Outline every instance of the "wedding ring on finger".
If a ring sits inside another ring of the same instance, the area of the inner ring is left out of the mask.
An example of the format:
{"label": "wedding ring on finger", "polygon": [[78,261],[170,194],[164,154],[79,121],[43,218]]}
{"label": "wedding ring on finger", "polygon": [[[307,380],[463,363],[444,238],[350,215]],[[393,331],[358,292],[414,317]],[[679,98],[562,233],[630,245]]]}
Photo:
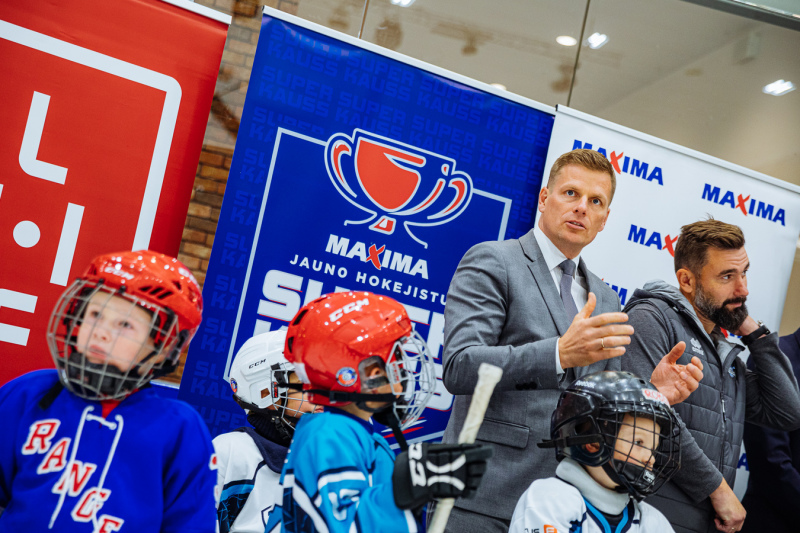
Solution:
{"label": "wedding ring on finger", "polygon": [[601,343],[601,349],[606,349],[605,345],[604,344],[604,338],[601,337],[600,339]]}

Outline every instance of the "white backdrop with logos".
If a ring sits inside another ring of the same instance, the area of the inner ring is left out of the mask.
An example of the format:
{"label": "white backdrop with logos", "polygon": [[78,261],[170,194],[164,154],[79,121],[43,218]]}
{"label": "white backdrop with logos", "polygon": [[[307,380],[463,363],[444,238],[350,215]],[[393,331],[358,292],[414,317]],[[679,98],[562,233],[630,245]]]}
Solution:
{"label": "white backdrop with logos", "polygon": [[[652,279],[661,279],[676,285],[673,263],[673,251],[681,226],[710,216],[743,228],[751,267],[748,276],[748,305],[751,315],[763,321],[774,331],[778,329],[784,306],[800,228],[800,187],[571,109],[558,106],[545,168],[549,169],[558,156],[575,148],[590,148],[605,154],[617,171],[617,187],[608,221],[604,229],[581,254],[588,266],[619,294],[623,306],[636,290]],[[741,460],[734,491],[741,497],[746,489],[747,471]]]}

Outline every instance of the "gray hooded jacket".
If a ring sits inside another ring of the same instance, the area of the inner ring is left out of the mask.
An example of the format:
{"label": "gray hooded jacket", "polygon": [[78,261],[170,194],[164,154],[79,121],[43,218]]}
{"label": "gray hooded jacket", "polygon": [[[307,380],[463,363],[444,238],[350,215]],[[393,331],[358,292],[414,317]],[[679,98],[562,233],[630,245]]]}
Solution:
{"label": "gray hooded jacket", "polygon": [[662,281],[651,281],[635,293],[624,309],[635,332],[626,354],[621,357],[622,369],[643,376],[650,376],[657,363],[680,341],[686,342],[686,349],[678,364],[688,364],[693,356],[699,357],[704,365],[704,376],[698,389],[686,400],[674,408],[686,425],[681,435],[682,461],[680,472],[647,501],[665,514],[677,532],[716,532],[714,521],[715,514],[708,496],[720,485],[723,478],[733,487],[739,459],[745,421],[774,428],[788,430],[800,427],[800,393],[789,361],[778,347],[778,334],[774,333],[756,340],[749,346],[750,356],[755,358],[758,371],[748,371],[743,361],[738,356],[745,350],[741,345],[728,342],[717,328],[708,335],[690,303],[678,289]]}

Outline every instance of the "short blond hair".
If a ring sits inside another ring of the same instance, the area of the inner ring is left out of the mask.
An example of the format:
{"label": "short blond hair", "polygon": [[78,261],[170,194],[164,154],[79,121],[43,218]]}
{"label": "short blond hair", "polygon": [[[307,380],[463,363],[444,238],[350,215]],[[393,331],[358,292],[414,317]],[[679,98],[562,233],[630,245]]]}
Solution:
{"label": "short blond hair", "polygon": [[600,153],[596,151],[588,149],[576,149],[569,152],[562,154],[554,163],[551,169],[547,184],[547,188],[550,192],[555,183],[557,174],[567,165],[576,165],[593,171],[597,171],[605,173],[610,177],[611,183],[611,194],[609,200],[609,205],[613,199],[616,187],[616,174],[613,167],[608,159]]}

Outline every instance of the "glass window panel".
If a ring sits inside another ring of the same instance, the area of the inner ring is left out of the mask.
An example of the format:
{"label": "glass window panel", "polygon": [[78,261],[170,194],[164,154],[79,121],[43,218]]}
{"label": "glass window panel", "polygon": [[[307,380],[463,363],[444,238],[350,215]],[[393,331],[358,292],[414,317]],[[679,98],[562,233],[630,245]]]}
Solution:
{"label": "glass window panel", "polygon": [[[800,152],[796,148],[800,133],[800,90],[773,97],[762,92],[764,86],[782,78],[800,86],[800,32],[677,0],[593,0],[590,7],[585,35],[600,32],[609,35],[608,43],[600,49],[582,48],[571,107],[796,184],[800,184]],[[780,330],[784,336],[800,327],[800,257],[798,253],[791,277]],[[616,67],[600,66],[594,57],[605,52],[617,52],[621,59]]]}
{"label": "glass window panel", "polygon": [[[571,107],[799,185],[800,152],[795,149],[800,133],[800,90],[775,97],[762,92],[763,86],[780,79],[791,80],[800,85],[800,33],[677,0],[595,0],[591,3],[586,33],[601,32],[609,36],[608,44],[597,50],[583,46]],[[620,64],[614,68],[602,67],[593,60],[594,55],[607,50],[620,53]]]}
{"label": "glass window panel", "polygon": [[586,6],[586,0],[496,0],[491,2],[474,0],[416,0],[406,8],[396,5],[389,0],[371,0],[362,37],[369,41],[432,64],[487,83],[500,83],[510,91],[549,105],[566,103],[578,46],[567,47],[556,43],[556,37],[564,35],[579,38]]}
{"label": "glass window panel", "polygon": [[306,20],[311,21],[352,36],[358,36],[363,19],[366,0],[294,0],[297,5],[296,15]]}

